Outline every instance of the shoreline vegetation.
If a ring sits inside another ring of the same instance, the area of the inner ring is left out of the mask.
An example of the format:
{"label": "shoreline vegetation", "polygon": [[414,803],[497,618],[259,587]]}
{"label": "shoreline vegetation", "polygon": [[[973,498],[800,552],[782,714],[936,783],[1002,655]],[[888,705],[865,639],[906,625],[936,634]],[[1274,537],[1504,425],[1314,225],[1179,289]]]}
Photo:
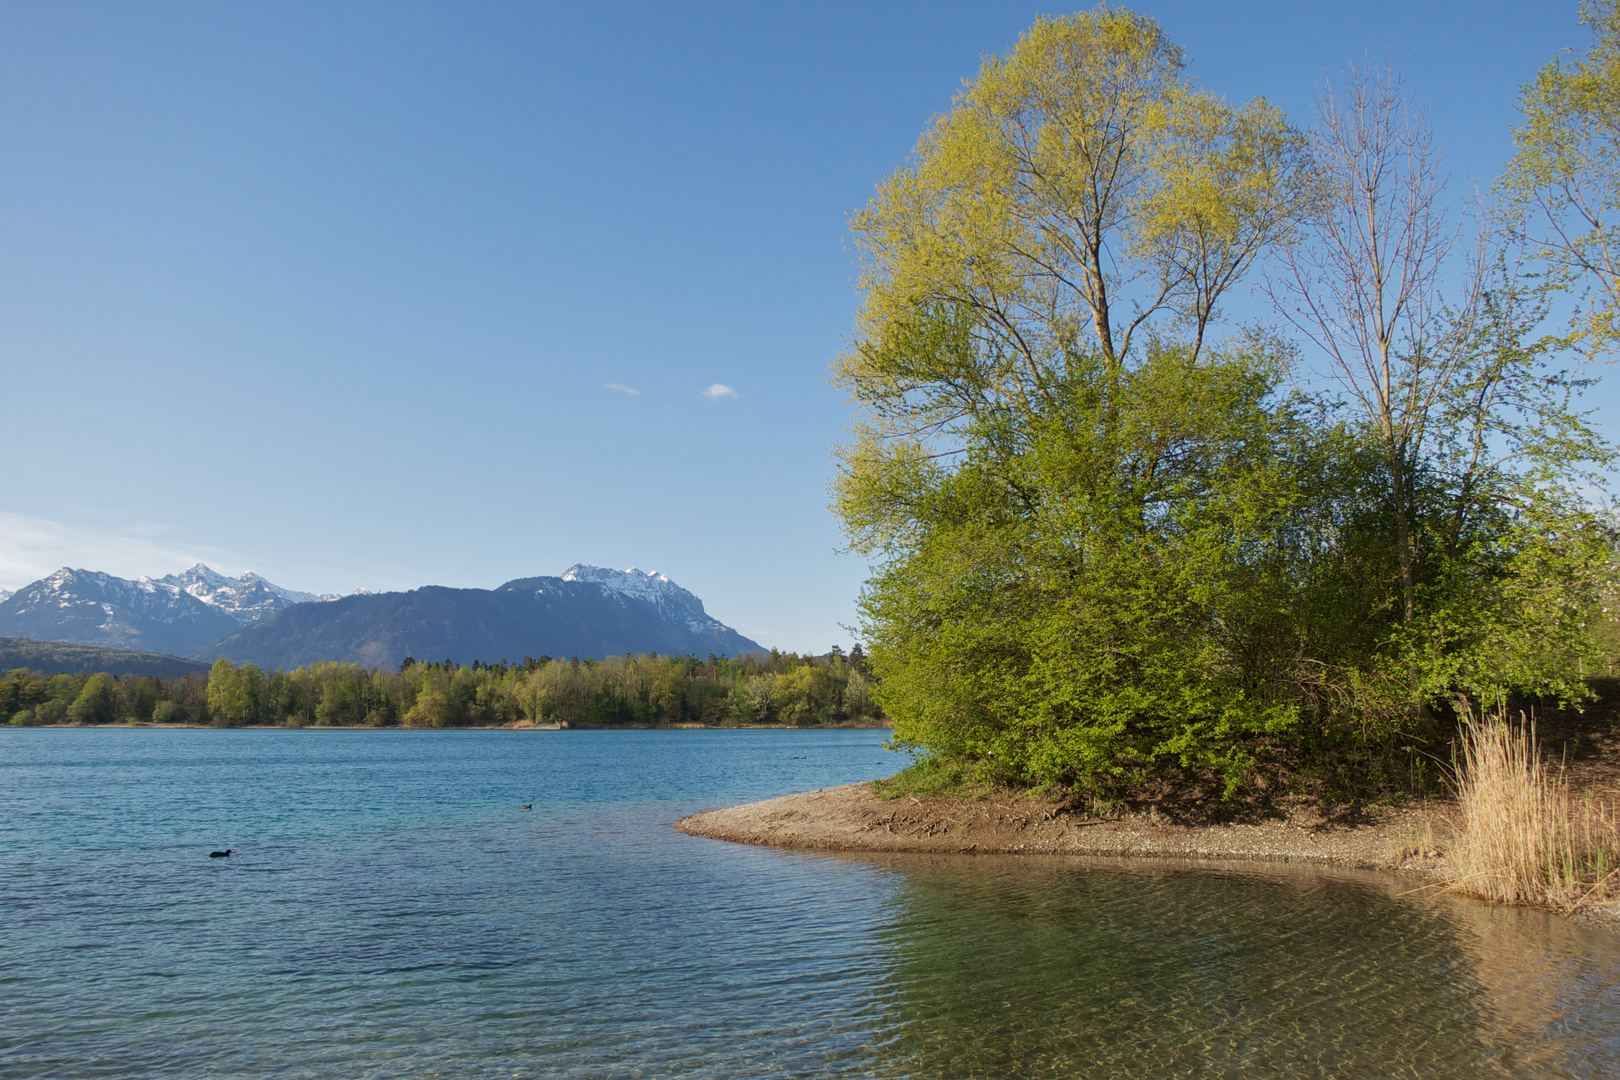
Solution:
{"label": "shoreline vegetation", "polygon": [[518,663],[421,662],[409,657],[397,672],[333,662],[266,674],[257,665],[218,660],[208,672],[179,677],[53,674],[18,668],[0,677],[0,717],[12,727],[138,725],[208,727],[456,728],[767,727],[886,726],[885,716],[873,701],[864,657],[858,645],[847,657],[837,646],[822,657],[779,652],[735,658],[645,654],[601,659],[529,657]]}
{"label": "shoreline vegetation", "polygon": [[930,790],[903,773],[888,779],[817,790],[689,815],[672,826],[689,835],[732,842],[820,851],[1099,856],[1154,859],[1279,862],[1401,873],[1420,880],[1412,891],[1443,889],[1496,903],[1547,908],[1620,933],[1620,827],[1620,695],[1610,686],[1597,709],[1557,711],[1541,728],[1527,716],[1477,718],[1467,729],[1450,793],[1425,797],[1401,796],[1358,807],[1300,796],[1257,812],[1229,806],[1119,805],[1107,811],[1088,810],[1067,792],[962,784]]}
{"label": "shoreline vegetation", "polygon": [[[888,844],[910,806],[912,840],[971,827],[999,851],[996,829],[1048,831],[1081,848],[1151,828],[1289,831],[1300,818],[1349,836],[1420,811],[1434,841],[1413,841],[1451,888],[1500,901],[1580,911],[1620,894],[1620,785],[1579,780],[1548,723],[1575,727],[1620,664],[1620,517],[1604,494],[1620,457],[1581,399],[1620,343],[1620,0],[1581,5],[1589,47],[1554,59],[1520,90],[1514,153],[1484,204],[1460,199],[1421,105],[1391,63],[1353,65],[1318,90],[1311,118],[1290,119],[1263,97],[1235,104],[1188,77],[1188,58],[1153,19],[1113,5],[1034,22],[1011,49],[986,60],[850,222],[862,297],[848,345],[831,370],[856,410],[831,493],[851,550],[871,562],[856,630],[868,649],[874,694],[915,763],[878,789],[744,813],[717,829],[739,836]],[[1221,307],[1250,285],[1270,310],[1248,325],[1223,324]],[[986,798],[1005,808],[1033,799],[1037,818],[983,810]],[[887,819],[867,797],[894,794]]]}

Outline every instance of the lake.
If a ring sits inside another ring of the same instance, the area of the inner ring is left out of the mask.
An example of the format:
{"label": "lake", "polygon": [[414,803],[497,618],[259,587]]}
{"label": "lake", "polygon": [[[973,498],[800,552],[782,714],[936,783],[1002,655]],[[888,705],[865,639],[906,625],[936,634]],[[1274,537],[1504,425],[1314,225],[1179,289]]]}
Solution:
{"label": "lake", "polygon": [[903,763],[877,731],[245,731],[0,729],[0,1077],[1169,1077],[1620,1076],[1620,951],[1614,938],[1546,914],[1407,892],[1416,883],[1375,874],[1057,858],[823,855],[742,846],[680,835],[668,823],[696,810],[886,775]]}

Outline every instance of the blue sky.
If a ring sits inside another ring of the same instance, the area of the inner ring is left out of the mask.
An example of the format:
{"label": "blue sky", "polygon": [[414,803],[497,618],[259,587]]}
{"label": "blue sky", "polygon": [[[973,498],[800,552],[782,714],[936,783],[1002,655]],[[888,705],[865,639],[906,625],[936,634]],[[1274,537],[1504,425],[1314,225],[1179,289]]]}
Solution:
{"label": "blue sky", "polygon": [[[858,304],[845,222],[987,54],[1004,51],[1048,4],[895,3],[438,4],[6,4],[0,11],[0,365],[6,409],[0,511],[0,587],[14,588],[66,563],[127,575],[171,573],[196,560],[315,592],[497,583],[583,563],[662,570],[704,598],[711,612],[764,644],[819,652],[847,637],[865,565],[843,553],[825,491],[849,409],[825,379]],[[1232,101],[1263,94],[1303,123],[1320,80],[1367,53],[1396,61],[1447,149],[1457,182],[1488,185],[1510,150],[1515,91],[1561,49],[1584,41],[1571,3],[1188,3],[1141,3],[1187,51],[1195,77]]]}

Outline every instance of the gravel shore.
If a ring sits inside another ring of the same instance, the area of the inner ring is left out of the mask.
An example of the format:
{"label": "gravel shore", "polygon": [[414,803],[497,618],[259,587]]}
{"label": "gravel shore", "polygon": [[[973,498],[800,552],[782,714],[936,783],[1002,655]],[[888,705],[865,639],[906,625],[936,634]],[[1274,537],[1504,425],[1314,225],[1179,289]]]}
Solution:
{"label": "gravel shore", "polygon": [[[1057,802],[1009,792],[982,798],[884,797],[868,782],[806,792],[692,815],[674,822],[674,828],[690,835],[734,842],[810,850],[879,853],[927,853],[1102,856],[1193,861],[1254,861],[1398,872],[1412,877],[1414,889],[1442,886],[1446,876],[1445,847],[1453,828],[1454,805],[1444,802],[1389,808],[1354,824],[1313,821],[1305,817],[1252,824],[1189,826],[1168,823],[1145,814],[1093,820],[1064,813]],[[1620,934],[1620,900],[1586,904],[1570,916],[1589,926]]]}
{"label": "gravel shore", "polygon": [[736,842],[805,849],[880,852],[1063,854],[1294,862],[1363,869],[1398,870],[1429,876],[1441,869],[1438,837],[1448,832],[1448,805],[1391,808],[1368,820],[1350,825],[1315,822],[1304,819],[1247,824],[1192,826],[1171,824],[1147,815],[1092,820],[1063,812],[1056,802],[1009,792],[982,798],[882,797],[869,782],[807,792],[693,815],[675,822],[676,829],[692,835]]}

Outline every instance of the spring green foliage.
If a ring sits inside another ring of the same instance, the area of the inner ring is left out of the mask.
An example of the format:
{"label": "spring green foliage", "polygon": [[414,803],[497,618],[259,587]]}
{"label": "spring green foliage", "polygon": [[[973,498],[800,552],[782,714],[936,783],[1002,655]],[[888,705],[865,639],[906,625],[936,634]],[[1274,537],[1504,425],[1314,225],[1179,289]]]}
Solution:
{"label": "spring green foliage", "polygon": [[1516,217],[1511,226],[1522,233],[1534,256],[1543,260],[1551,281],[1574,291],[1584,301],[1572,331],[1595,350],[1612,345],[1620,330],[1620,9],[1613,0],[1599,0],[1581,5],[1580,20],[1592,32],[1588,49],[1568,61],[1555,60],[1521,90],[1518,105],[1524,122],[1514,130],[1516,151],[1498,184]]}
{"label": "spring green foliage", "polygon": [[0,715],[14,725],[137,722],[216,725],[453,727],[564,722],[574,726],[697,723],[712,725],[873,723],[882,718],[872,699],[863,655],[858,651],[846,657],[836,648],[826,658],[774,653],[767,659],[636,656],[598,661],[527,659],[522,664],[468,665],[408,662],[398,673],[337,662],[266,674],[257,665],[218,660],[208,674],[171,679],[100,674],[50,676],[20,668],[0,678]]}
{"label": "spring green foliage", "polygon": [[117,686],[111,676],[104,673],[98,673],[87,678],[68,711],[68,717],[73,723],[96,724],[113,723],[117,718]]}
{"label": "spring green foliage", "polygon": [[897,742],[993,779],[1108,793],[1172,772],[1212,776],[1228,795],[1280,760],[1294,767],[1436,740],[1434,710],[1456,693],[1580,695],[1596,654],[1591,629],[1612,571],[1613,532],[1574,492],[1609,453],[1570,405],[1582,382],[1562,370],[1544,334],[1545,299],[1503,272],[1454,309],[1435,295],[1448,359],[1430,363],[1431,338],[1411,341],[1416,390],[1391,382],[1411,427],[1395,449],[1374,416],[1287,390],[1293,345],[1257,330],[1212,345],[1206,334],[1222,296],[1266,249],[1309,242],[1309,225],[1337,188],[1298,134],[1262,101],[1234,110],[1182,82],[1180,54],[1151,21],[1115,8],[1037,23],[1007,57],[992,59],[853,222],[864,264],[857,337],[834,371],[860,412],[833,494],[853,547],[877,563],[862,599],[863,630]]}

